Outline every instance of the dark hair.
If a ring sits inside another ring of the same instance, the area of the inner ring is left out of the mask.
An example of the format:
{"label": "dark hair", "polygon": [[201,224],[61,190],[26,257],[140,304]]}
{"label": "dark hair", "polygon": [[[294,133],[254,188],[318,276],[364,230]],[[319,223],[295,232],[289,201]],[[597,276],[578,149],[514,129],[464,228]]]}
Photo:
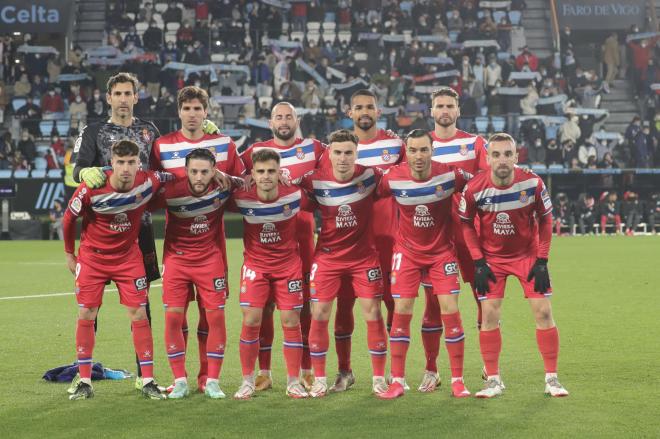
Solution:
{"label": "dark hair", "polygon": [[493,142],[502,142],[506,141],[511,142],[516,148],[516,142],[514,138],[510,135],[506,133],[501,132],[499,133],[495,133],[490,136],[487,142],[489,145]]}
{"label": "dark hair", "polygon": [[110,94],[115,85],[121,83],[131,83],[132,85],[133,91],[136,95],[139,83],[137,78],[133,74],[125,72],[121,72],[110,77],[107,82],[106,89],[108,94]]}
{"label": "dark hair", "polygon": [[427,130],[421,129],[414,129],[408,133],[405,139],[405,143],[406,143],[411,139],[418,138],[427,137],[431,143],[432,144],[433,143],[433,139],[429,132]]}
{"label": "dark hair", "polygon": [[350,131],[345,129],[341,129],[331,133],[328,137],[328,145],[337,142],[353,142],[356,146],[359,142],[358,137]]}
{"label": "dark hair", "polygon": [[454,98],[456,101],[457,106],[459,102],[459,95],[453,88],[449,87],[440,87],[440,88],[433,91],[431,95],[432,102],[432,104],[436,97],[441,96],[446,96]]}
{"label": "dark hair", "polygon": [[263,163],[271,160],[275,161],[279,166],[280,162],[280,156],[275,150],[268,148],[260,149],[252,153],[251,157],[253,164],[259,162]]}
{"label": "dark hair", "polygon": [[350,100],[351,106],[354,99],[359,96],[367,96],[372,98],[377,101],[377,97],[376,96],[371,90],[365,89],[361,89],[354,92],[351,96]]}
{"label": "dark hair", "polygon": [[139,156],[139,149],[138,145],[134,142],[128,139],[123,139],[114,143],[111,148],[112,154],[114,156],[124,157],[129,156]]}
{"label": "dark hair", "polygon": [[205,110],[208,108],[209,98],[207,92],[203,89],[199,87],[195,86],[187,86],[178,91],[177,98],[178,109],[180,110],[185,102],[188,102],[198,98],[202,105]]}
{"label": "dark hair", "polygon": [[187,167],[190,161],[194,159],[203,160],[209,161],[214,167],[216,163],[215,156],[211,150],[206,148],[196,148],[191,151],[186,155],[185,160],[185,166]]}

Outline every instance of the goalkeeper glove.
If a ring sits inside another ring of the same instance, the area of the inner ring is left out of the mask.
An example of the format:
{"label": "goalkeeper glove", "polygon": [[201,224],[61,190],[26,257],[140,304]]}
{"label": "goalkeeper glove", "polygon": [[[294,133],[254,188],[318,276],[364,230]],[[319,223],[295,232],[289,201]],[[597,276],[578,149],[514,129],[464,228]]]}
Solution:
{"label": "goalkeeper glove", "polygon": [[80,179],[85,182],[88,187],[93,188],[99,188],[105,184],[106,177],[103,172],[101,167],[88,167],[80,170],[79,175]]}
{"label": "goalkeeper glove", "polygon": [[219,130],[216,124],[215,124],[210,120],[206,119],[203,121],[202,128],[204,133],[207,134],[219,134]]}
{"label": "goalkeeper glove", "polygon": [[548,260],[545,258],[537,258],[536,261],[530,271],[527,280],[528,282],[534,279],[534,291],[541,293],[546,293],[550,288],[550,282],[549,273],[547,268],[547,264]]}
{"label": "goalkeeper glove", "polygon": [[485,258],[474,261],[475,268],[474,283],[474,288],[478,295],[485,296],[490,290],[488,283],[489,279],[493,282],[497,281],[496,280],[495,276],[487,263]]}

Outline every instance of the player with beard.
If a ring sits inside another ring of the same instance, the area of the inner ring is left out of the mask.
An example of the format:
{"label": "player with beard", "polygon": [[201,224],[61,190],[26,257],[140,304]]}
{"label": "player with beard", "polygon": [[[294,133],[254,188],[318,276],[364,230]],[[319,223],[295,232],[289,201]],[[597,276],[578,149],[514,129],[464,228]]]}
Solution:
{"label": "player with beard", "polygon": [[[241,155],[248,173],[253,169],[252,155],[259,150],[268,149],[276,151],[280,156],[280,168],[284,179],[298,179],[317,167],[326,147],[317,139],[304,139],[295,136],[300,123],[294,107],[289,102],[279,102],[273,107],[269,124],[273,135],[272,139],[250,145]],[[302,382],[306,389],[310,388],[313,381],[309,351],[308,338],[311,319],[309,303],[309,275],[314,252],[314,238],[315,222],[312,212],[301,211],[296,215],[297,229],[296,234],[301,256],[304,285],[303,293],[304,299],[300,319],[303,341],[303,350],[301,368]],[[254,382],[256,391],[272,388],[271,365],[271,353],[274,334],[274,324],[273,319],[274,303],[271,302],[264,307],[261,322],[259,360],[259,372]]]}

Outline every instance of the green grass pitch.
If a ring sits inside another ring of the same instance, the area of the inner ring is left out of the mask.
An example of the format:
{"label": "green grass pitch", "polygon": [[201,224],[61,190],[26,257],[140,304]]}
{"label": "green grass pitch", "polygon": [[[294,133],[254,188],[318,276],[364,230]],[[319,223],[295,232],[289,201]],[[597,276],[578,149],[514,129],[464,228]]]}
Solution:
{"label": "green grass pitch", "polygon": [[[407,378],[413,390],[397,401],[378,401],[370,392],[370,364],[365,342],[365,327],[356,308],[356,331],[353,348],[353,366],[358,381],[352,390],[318,400],[289,400],[284,393],[285,376],[281,348],[281,331],[277,330],[273,353],[275,387],[250,401],[210,400],[197,393],[182,401],[151,401],[140,398],[129,381],[95,382],[96,397],[88,401],[67,401],[66,385],[46,383],[40,378],[45,370],[74,360],[74,332],[77,308],[73,295],[52,295],[71,292],[74,280],[65,267],[61,242],[0,242],[0,357],[0,438],[33,437],[218,437],[333,437],[524,437],[660,437],[658,297],[660,240],[656,237],[580,237],[554,239],[550,265],[555,294],[552,302],[561,337],[560,380],[572,392],[569,398],[554,399],[543,396],[543,367],[535,342],[533,320],[516,281],[510,279],[503,314],[502,376],[508,386],[503,397],[495,400],[453,399],[449,396],[447,355],[443,342],[439,362],[443,385],[434,395],[415,392],[424,366],[419,329],[423,300],[418,301],[407,365]],[[101,314],[94,359],[109,367],[135,369],[128,320],[114,292],[107,292]],[[240,384],[238,279],[242,255],[241,241],[231,240],[228,244],[232,293],[227,308],[228,346],[220,385],[230,397]],[[473,393],[481,387],[478,339],[474,325],[475,303],[464,285],[461,306],[466,335],[465,383]],[[157,378],[161,384],[170,384],[171,378],[163,344],[163,311],[159,288],[152,289]],[[187,365],[190,375],[197,373],[197,348],[193,333],[197,318],[195,309],[190,314],[191,339]],[[332,345],[327,364],[329,373],[337,367]],[[11,296],[50,295],[37,298],[11,298]]]}

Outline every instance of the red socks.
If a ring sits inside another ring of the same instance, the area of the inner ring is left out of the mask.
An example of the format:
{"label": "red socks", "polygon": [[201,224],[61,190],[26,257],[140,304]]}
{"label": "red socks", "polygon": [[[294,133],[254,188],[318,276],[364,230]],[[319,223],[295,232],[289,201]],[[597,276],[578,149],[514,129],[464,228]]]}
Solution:
{"label": "red socks", "polygon": [[302,340],[302,351],[301,364],[300,368],[307,370],[311,370],[312,368],[309,347],[309,335],[311,324],[311,311],[308,310],[307,312],[301,312],[300,319],[301,332]]}
{"label": "red socks", "polygon": [[209,328],[209,333],[206,342],[207,369],[206,373],[208,378],[214,379],[218,379],[222,367],[226,342],[226,335],[225,316],[223,308],[215,310],[206,310],[205,313]]}
{"label": "red socks", "polygon": [[315,376],[318,378],[326,377],[326,357],[329,344],[328,321],[323,321],[312,319],[309,338],[311,362],[313,367]]}
{"label": "red socks", "polygon": [[206,311],[203,307],[201,301],[198,300],[199,320],[197,330],[197,335],[199,351],[199,355],[200,367],[198,377],[203,377],[208,375],[207,344],[207,339],[209,335],[209,324],[207,321]]}
{"label": "red socks", "polygon": [[335,329],[334,333],[335,341],[335,345],[338,361],[338,370],[347,372],[351,370],[351,353],[352,335],[354,328],[354,317],[353,310],[355,302],[355,297],[339,296],[337,300],[337,308],[335,316]]}
{"label": "red socks", "polygon": [[252,376],[254,372],[254,367],[259,351],[259,336],[260,326],[247,326],[243,324],[240,337],[240,343],[239,350],[243,376]]}
{"label": "red socks", "polygon": [[372,363],[373,376],[384,376],[387,353],[387,344],[385,327],[383,319],[381,317],[379,320],[367,321],[367,341]]}
{"label": "red socks", "polygon": [[283,332],[283,352],[287,369],[288,377],[293,378],[297,378],[299,375],[303,350],[303,344],[300,324],[296,326],[290,327],[282,326]]}
{"label": "red socks", "polygon": [[431,287],[424,287],[426,302],[422,324],[421,333],[426,361],[426,365],[425,369],[432,372],[437,372],[437,365],[436,361],[439,354],[440,341],[443,330],[440,307],[436,296],[434,295]]}
{"label": "red socks", "polygon": [[390,333],[391,363],[391,373],[394,378],[405,378],[405,367],[406,357],[410,341],[410,323],[412,318],[412,314],[401,314],[394,312],[392,326]]}
{"label": "red socks", "polygon": [[502,341],[501,337],[500,328],[486,331],[482,329],[479,334],[481,355],[486,369],[487,376],[499,375],[499,357],[501,350]]}
{"label": "red socks", "polygon": [[539,350],[543,359],[546,374],[547,373],[557,373],[557,363],[559,348],[559,337],[557,327],[553,327],[548,329],[536,329],[536,337]]}
{"label": "red socks", "polygon": [[76,331],[76,351],[79,368],[80,377],[84,379],[91,379],[92,359],[92,355],[95,341],[94,324],[95,320],[88,320],[78,319]]}
{"label": "red socks", "polygon": [[171,312],[165,312],[165,341],[168,360],[175,379],[186,377],[185,365],[186,349],[186,344],[182,327],[186,318],[183,313]]}
{"label": "red socks", "polygon": [[135,350],[137,354],[143,378],[153,378],[153,341],[151,328],[148,320],[132,321],[132,333]]}
{"label": "red socks", "polygon": [[258,355],[259,361],[259,368],[262,370],[271,370],[271,355],[274,333],[273,312],[263,312],[262,317],[262,321],[259,334],[259,344],[260,346]]}
{"label": "red socks", "polygon": [[445,330],[445,342],[449,357],[452,378],[461,378],[463,375],[464,351],[464,341],[465,337],[461,320],[460,311],[452,314],[443,314],[442,319]]}

